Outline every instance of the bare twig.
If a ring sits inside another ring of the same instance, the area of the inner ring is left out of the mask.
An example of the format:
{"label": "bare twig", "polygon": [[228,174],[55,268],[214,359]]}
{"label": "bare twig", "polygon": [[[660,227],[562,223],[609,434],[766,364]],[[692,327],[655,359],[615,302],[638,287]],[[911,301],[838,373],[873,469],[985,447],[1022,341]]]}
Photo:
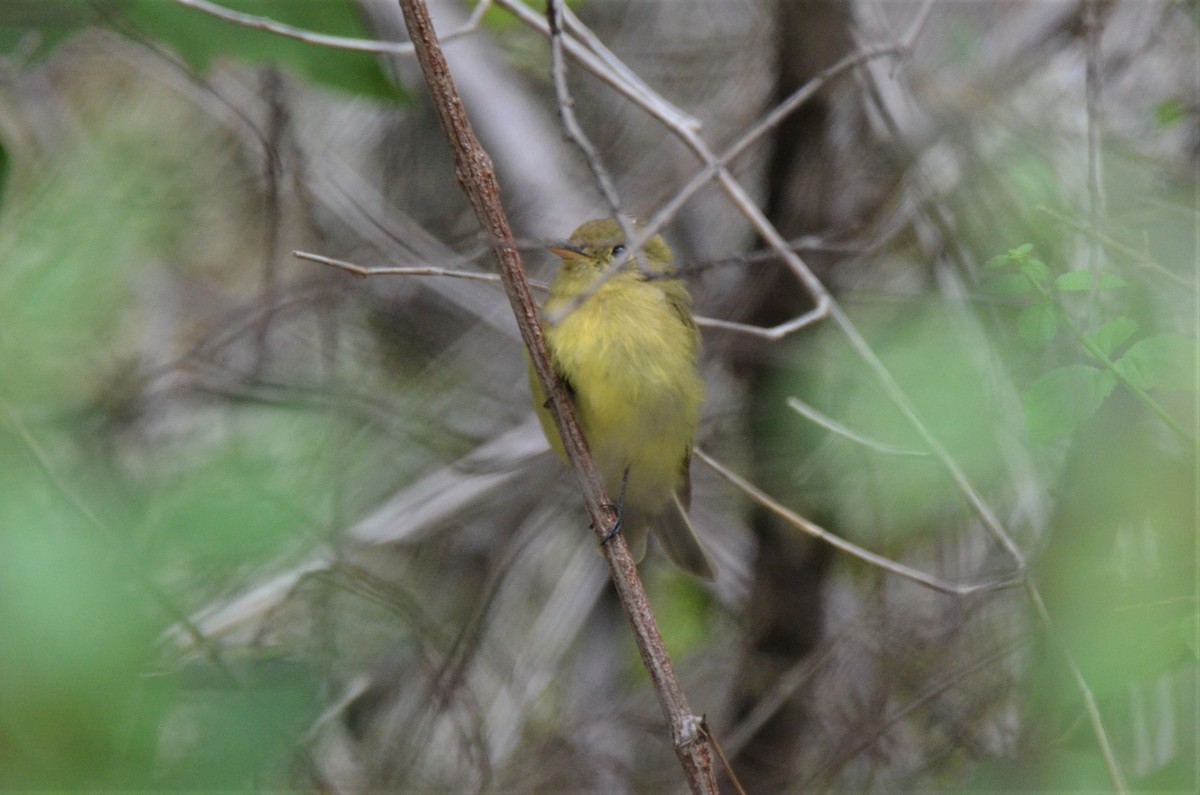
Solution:
{"label": "bare twig", "polygon": [[1014,587],[1020,583],[1019,573],[1014,577],[1001,580],[970,584],[954,584],[885,557],[850,542],[795,513],[713,458],[700,448],[694,448],[693,454],[732,484],[770,511],[805,533],[865,562],[941,593],[959,596]]}
{"label": "bare twig", "polygon": [[[563,42],[566,52],[581,63],[588,71],[622,95],[650,113],[672,129],[682,128],[698,131],[701,127],[699,120],[675,106],[646,84],[636,74],[608,52],[597,38],[591,35],[586,46],[573,38],[564,37]],[[511,13],[525,24],[549,36],[549,26],[546,19],[520,0],[494,0],[495,4]],[[578,35],[583,26],[568,12],[566,19],[573,34]],[[603,58],[596,52],[602,52],[607,55]]]}
{"label": "bare twig", "polygon": [[828,758],[825,763],[808,777],[800,789],[816,789],[815,785],[831,769],[844,764],[850,759],[866,750],[879,741],[887,731],[913,712],[949,690],[962,685],[964,679],[975,672],[987,668],[1019,650],[1021,644],[1010,644],[994,649],[970,664],[955,670],[948,675],[882,718],[874,731],[863,731],[852,746]]}
{"label": "bare twig", "polygon": [[772,327],[764,327],[732,321],[697,317],[696,321],[698,325],[722,330],[735,332],[759,337],[772,342],[777,341],[799,330],[815,323],[828,316],[828,302],[819,300],[817,306],[801,315]]}
{"label": "bare twig", "polygon": [[738,724],[726,734],[729,752],[735,757],[751,742],[753,738],[768,722],[796,693],[801,687],[813,679],[822,667],[832,659],[835,652],[842,641],[842,637],[836,636],[825,643],[820,656],[809,654],[800,658],[775,678],[769,688],[764,688],[756,699],[754,707],[740,718]]}
{"label": "bare twig", "polygon": [[702,126],[700,120],[665,101],[659,94],[644,83],[636,72],[629,68],[607,48],[603,41],[580,21],[569,7],[564,7],[563,13],[567,29],[586,46],[589,51],[597,56],[606,71],[617,76],[628,85],[645,94],[651,101],[661,104],[663,109],[669,108],[671,113],[676,117],[676,123],[699,132]]}
{"label": "bare twig", "polygon": [[[1104,212],[1104,200],[1099,117],[1102,85],[1100,57],[1100,36],[1102,27],[1098,0],[1085,0],[1083,7],[1083,25],[1085,36],[1086,64],[1085,95],[1087,130],[1087,182],[1089,202],[1089,228],[1093,232],[1088,241],[1088,269],[1095,274],[1101,268],[1103,251],[1096,236],[1100,233]],[[1098,278],[1089,292],[1088,309],[1094,308],[1099,282]]]}
{"label": "bare twig", "polygon": [[1104,760],[1108,775],[1115,791],[1123,795],[1129,791],[1110,741],[1094,695],[1074,657],[1055,628],[1052,620],[1039,591],[1032,578],[1026,577],[1023,585],[1026,593],[1045,628],[1050,639],[1057,647],[1063,657],[1082,696],[1088,719]]}
{"label": "bare twig", "polygon": [[[328,257],[314,253],[296,250],[292,252],[294,257],[333,267],[363,278],[372,276],[397,275],[455,278],[501,285],[503,279],[497,274],[467,271],[435,266],[389,266],[367,267],[343,260]],[[528,284],[535,289],[543,291],[550,289],[545,282],[529,279]]]}
{"label": "bare twig", "polygon": [[557,312],[550,322],[554,323],[580,305],[617,274],[631,257],[636,257],[644,272],[647,268],[642,255],[642,247],[627,214],[623,210],[621,200],[614,183],[603,163],[598,150],[581,127],[573,110],[574,101],[567,84],[563,45],[562,24],[563,6],[561,0],[547,0],[546,15],[550,31],[551,53],[551,72],[556,98],[558,113],[567,136],[583,154],[613,218],[618,222],[629,253],[624,257],[616,258],[590,286]]}
{"label": "bare twig", "polygon": [[737,776],[719,741],[708,725],[706,718],[702,718],[700,727],[700,731],[713,747],[738,795],[748,795]]}
{"label": "bare twig", "polygon": [[[617,519],[608,499],[578,423],[570,396],[551,368],[535,302],[525,277],[522,261],[501,203],[493,164],[475,136],[439,44],[423,0],[399,0],[405,22],[435,108],[453,153],[458,179],[491,243],[513,311],[539,380],[548,395],[556,426],[583,492],[584,501],[598,539],[605,540]],[[620,533],[601,546],[621,603],[634,630],[635,639],[672,733],[673,746],[694,793],[716,793],[710,749],[699,731],[699,719],[692,714],[665,649],[636,570],[635,563]]]}
{"label": "bare twig", "polygon": [[[359,277],[383,276],[392,275],[453,278],[500,285],[503,280],[496,274],[467,271],[435,266],[389,266],[367,267],[355,263],[310,252],[296,250],[291,253],[297,258],[333,267]],[[790,327],[797,324],[806,325],[820,318],[814,311],[771,329],[695,315],[694,320],[698,326],[740,332],[776,340],[795,329]],[[535,290],[546,293],[550,288],[549,284],[539,280],[527,279],[529,286]]]}
{"label": "bare twig", "polygon": [[925,457],[930,454],[926,451],[917,450],[883,443],[862,435],[822,413],[795,397],[787,397],[786,402],[789,407],[806,418],[838,435],[842,436],[879,453],[890,455]]}
{"label": "bare twig", "polygon": [[[207,0],[174,0],[180,5],[194,9],[231,23],[320,46],[359,52],[410,56],[414,54],[413,44],[328,35],[281,23],[268,17],[237,11]],[[470,35],[478,29],[483,16],[492,4],[492,0],[480,0],[468,20],[462,27],[443,36],[441,41],[448,41]]]}
{"label": "bare twig", "polygon": [[1112,250],[1129,258],[1134,266],[1146,269],[1173,282],[1177,285],[1196,290],[1197,282],[1178,275],[1154,260],[1145,251],[1139,251],[1092,227],[1049,207],[1040,205],[1032,208],[1073,230],[1089,236]]}
{"label": "bare twig", "polygon": [[[631,250],[638,251],[655,234],[671,221],[684,204],[718,175],[729,176],[727,166],[811,98],[831,80],[870,60],[882,57],[896,57],[906,52],[910,45],[880,46],[859,51],[830,66],[808,81],[744,134],[719,157],[709,153],[706,164],[650,218],[635,236],[625,229]],[[816,307],[803,315],[770,328],[766,328],[730,321],[710,320],[705,326],[754,335],[775,341],[823,319],[827,314],[827,301],[821,296],[815,296]],[[550,319],[552,323],[571,311],[592,293],[588,292],[562,308],[559,316]],[[621,63],[605,48],[603,59],[606,64]],[[572,32],[578,33],[587,29],[575,19],[571,26]],[[589,32],[588,42],[594,49],[603,45]],[[551,25],[549,32],[554,43],[561,37]],[[632,73],[622,64],[620,74]],[[592,167],[600,181],[603,174]],[[579,144],[587,154],[586,144]],[[565,105],[560,98],[560,109]],[[689,128],[695,137],[695,128]],[[562,68],[556,64],[556,72]]]}
{"label": "bare twig", "polygon": [[600,158],[599,152],[583,130],[574,113],[574,101],[568,88],[563,50],[562,20],[563,8],[561,0],[548,0],[546,11],[550,34],[551,56],[551,72],[559,115],[566,133],[570,139],[582,152],[602,194],[606,201],[613,216],[622,226],[622,231],[627,239],[632,237],[615,184]]}

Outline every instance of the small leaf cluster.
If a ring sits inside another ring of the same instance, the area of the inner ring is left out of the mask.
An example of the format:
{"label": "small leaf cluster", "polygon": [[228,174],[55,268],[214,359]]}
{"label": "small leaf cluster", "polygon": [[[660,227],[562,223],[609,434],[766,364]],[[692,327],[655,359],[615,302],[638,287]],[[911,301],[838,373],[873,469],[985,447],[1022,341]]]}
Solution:
{"label": "small leaf cluster", "polygon": [[1148,401],[1146,390],[1181,392],[1197,390],[1197,340],[1180,334],[1157,334],[1144,337],[1123,348],[1139,330],[1138,321],[1122,314],[1089,331],[1081,330],[1064,310],[1063,301],[1067,294],[1120,290],[1129,284],[1114,275],[1083,270],[1056,274],[1035,254],[1033,245],[1027,243],[989,260],[984,267],[989,272],[983,283],[984,289],[993,294],[1033,296],[1034,301],[1020,311],[1016,323],[1017,332],[1030,346],[1045,347],[1065,329],[1072,333],[1087,360],[1054,368],[1037,377],[1025,392],[1023,401],[1030,438],[1040,444],[1072,433],[1095,413],[1120,382]]}

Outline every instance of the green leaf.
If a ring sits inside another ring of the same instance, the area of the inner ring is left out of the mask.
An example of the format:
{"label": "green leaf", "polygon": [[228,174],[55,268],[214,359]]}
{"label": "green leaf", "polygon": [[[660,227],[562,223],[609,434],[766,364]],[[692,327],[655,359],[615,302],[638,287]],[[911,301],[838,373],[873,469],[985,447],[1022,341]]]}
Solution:
{"label": "green leaf", "polygon": [[1037,259],[1027,259],[1020,264],[1020,269],[1022,274],[1032,281],[1038,284],[1043,284],[1050,279],[1050,272],[1048,267],[1041,261]]}
{"label": "green leaf", "polygon": [[1181,100],[1175,96],[1158,104],[1154,110],[1154,118],[1157,125],[1161,128],[1167,128],[1173,126],[1182,120],[1187,115],[1187,109]]}
{"label": "green leaf", "polygon": [[[405,96],[384,72],[379,55],[322,46],[233,23],[175,3],[162,0],[128,0],[121,7],[125,12],[121,21],[134,24],[146,35],[170,46],[196,71],[204,73],[217,58],[229,57],[254,65],[277,65],[326,85],[377,99],[397,101]],[[321,34],[357,38],[371,38],[352,0],[221,0],[224,8]]]}
{"label": "green leaf", "polygon": [[1081,270],[1062,274],[1054,280],[1054,288],[1060,292],[1079,292],[1094,289],[1111,289],[1128,286],[1126,282],[1110,274],[1103,274],[1098,277],[1092,271]]}
{"label": "green leaf", "polygon": [[1105,356],[1110,356],[1117,349],[1137,330],[1138,324],[1129,317],[1121,316],[1104,324],[1099,328],[1085,336],[1089,341],[1098,347]]}
{"label": "green leaf", "polygon": [[1008,255],[1005,254],[992,257],[984,263],[984,269],[994,270],[1002,268],[1006,266],[1010,263],[1010,259]]}
{"label": "green leaf", "polygon": [[1025,258],[1030,253],[1031,253],[1034,247],[1032,243],[1025,243],[1010,251],[1009,256],[1010,259],[1017,260]]}
{"label": "green leaf", "polygon": [[1028,293],[1033,290],[1033,286],[1024,275],[1017,273],[987,275],[980,283],[980,289],[986,293],[996,295],[1016,295]]}
{"label": "green leaf", "polygon": [[1057,307],[1049,301],[1040,301],[1023,310],[1017,320],[1018,331],[1022,338],[1035,347],[1043,347],[1057,334],[1059,319]]}
{"label": "green leaf", "polygon": [[1197,339],[1175,334],[1165,334],[1148,337],[1134,344],[1124,356],[1115,363],[1117,371],[1132,384],[1144,389],[1157,389],[1169,391],[1197,391]]}
{"label": "green leaf", "polygon": [[1112,372],[1085,365],[1072,365],[1046,372],[1034,382],[1025,393],[1023,402],[1030,438],[1036,443],[1043,443],[1069,434],[1094,414],[1116,385],[1117,379]]}

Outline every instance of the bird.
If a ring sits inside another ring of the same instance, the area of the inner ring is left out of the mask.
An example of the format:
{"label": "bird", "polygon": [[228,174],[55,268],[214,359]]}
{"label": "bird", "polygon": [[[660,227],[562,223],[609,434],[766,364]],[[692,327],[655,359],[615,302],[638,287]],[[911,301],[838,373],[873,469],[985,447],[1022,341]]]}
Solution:
{"label": "bird", "polygon": [[[543,307],[542,327],[553,370],[571,396],[584,435],[608,494],[617,496],[618,526],[638,562],[644,555],[651,529],[672,563],[700,579],[715,580],[718,571],[689,519],[691,491],[690,460],[705,388],[698,367],[701,339],[692,315],[690,294],[674,265],[672,251],[659,234],[648,239],[639,257],[631,255],[620,223],[611,217],[583,222],[565,242],[548,248],[562,259]],[[530,364],[529,377],[535,410],[551,447],[565,460],[565,452],[539,378]]]}

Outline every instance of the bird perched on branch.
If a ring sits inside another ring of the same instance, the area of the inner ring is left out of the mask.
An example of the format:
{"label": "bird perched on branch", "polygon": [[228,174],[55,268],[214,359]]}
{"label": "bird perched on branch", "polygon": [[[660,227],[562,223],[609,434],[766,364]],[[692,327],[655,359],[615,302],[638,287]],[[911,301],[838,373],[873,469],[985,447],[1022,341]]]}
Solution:
{"label": "bird perched on branch", "polygon": [[[620,526],[637,561],[644,555],[648,530],[653,530],[670,559],[687,572],[705,579],[715,579],[716,568],[689,521],[691,452],[705,386],[696,368],[701,338],[691,315],[691,297],[674,269],[672,252],[660,235],[650,238],[638,257],[627,251],[622,227],[614,219],[598,219],[580,225],[565,244],[549,246],[562,260],[544,307],[544,332],[554,370],[570,390],[582,429],[608,493],[619,498]],[[540,382],[530,366],[530,382],[536,410],[547,437],[559,456],[566,455]]]}

